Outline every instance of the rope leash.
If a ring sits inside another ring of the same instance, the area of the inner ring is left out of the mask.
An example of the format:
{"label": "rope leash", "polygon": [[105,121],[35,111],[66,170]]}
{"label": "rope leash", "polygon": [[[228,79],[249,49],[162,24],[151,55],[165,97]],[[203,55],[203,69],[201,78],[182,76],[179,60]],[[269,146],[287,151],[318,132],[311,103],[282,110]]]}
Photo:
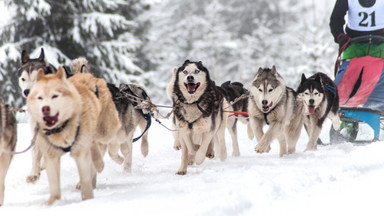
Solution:
{"label": "rope leash", "polygon": [[37,135],[38,132],[40,128],[38,124],[37,124],[34,130],[34,135],[29,146],[25,149],[21,151],[18,152],[14,151],[6,151],[4,152],[10,155],[12,155],[21,154],[27,152],[28,150],[32,148],[32,147],[35,143]]}

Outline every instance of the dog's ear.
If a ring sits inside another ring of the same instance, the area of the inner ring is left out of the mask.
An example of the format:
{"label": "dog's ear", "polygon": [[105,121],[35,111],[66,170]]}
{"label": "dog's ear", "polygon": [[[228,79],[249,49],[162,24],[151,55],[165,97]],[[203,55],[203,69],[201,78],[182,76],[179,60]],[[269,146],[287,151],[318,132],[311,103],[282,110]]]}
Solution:
{"label": "dog's ear", "polygon": [[190,60],[188,59],[186,60],[185,60],[184,64],[189,64],[190,62]]}
{"label": "dog's ear", "polygon": [[321,83],[322,82],[321,77],[319,74],[316,74],[315,78],[315,82],[316,81]]}
{"label": "dog's ear", "polygon": [[276,74],[277,72],[275,65],[274,64],[271,70],[272,74]]}
{"label": "dog's ear", "polygon": [[44,49],[42,48],[41,48],[41,52],[39,57],[38,60],[40,61],[44,61],[45,57],[44,53]]}
{"label": "dog's ear", "polygon": [[57,77],[62,80],[66,78],[66,74],[63,67],[61,66],[59,66],[59,67],[56,74]]}
{"label": "dog's ear", "polygon": [[30,58],[29,59],[29,55],[24,49],[21,54],[21,60],[22,64],[24,64],[28,62]]}
{"label": "dog's ear", "polygon": [[307,79],[304,73],[303,72],[301,79],[301,83],[305,82]]}
{"label": "dog's ear", "polygon": [[36,80],[37,82],[42,79],[45,75],[44,71],[41,67],[38,71],[37,75],[36,76]]}

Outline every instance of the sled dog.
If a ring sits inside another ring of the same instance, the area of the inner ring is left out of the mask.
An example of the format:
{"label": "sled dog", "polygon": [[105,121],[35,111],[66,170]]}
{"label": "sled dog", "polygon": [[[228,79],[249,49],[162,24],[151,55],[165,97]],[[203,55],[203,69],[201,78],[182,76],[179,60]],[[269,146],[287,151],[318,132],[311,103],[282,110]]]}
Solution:
{"label": "sled dog", "polygon": [[[45,75],[43,69],[39,70],[36,77],[36,83],[27,98],[27,105],[31,120],[31,125],[39,125],[39,130],[36,139],[36,144],[39,148],[45,160],[45,164],[50,186],[50,197],[46,203],[49,205],[53,203],[61,197],[60,186],[60,157],[66,152],[70,152],[77,165],[80,178],[79,186],[81,190],[81,195],[83,200],[93,198],[93,189],[96,184],[96,171],[101,172],[104,166],[97,142],[110,142],[110,137],[115,137],[114,128],[119,126],[119,122],[113,122],[114,117],[113,113],[105,114],[108,101],[103,99],[108,97],[108,90],[105,82],[101,79],[94,78],[91,74],[84,76],[75,75],[67,79],[63,68],[59,67],[57,73]],[[108,99],[112,100],[110,94]]]}
{"label": "sled dog", "polygon": [[302,103],[303,109],[303,115],[305,116],[304,125],[309,137],[309,140],[307,144],[306,150],[317,150],[317,140],[321,131],[322,127],[324,121],[327,116],[331,119],[334,129],[337,130],[339,129],[341,123],[337,112],[339,107],[339,99],[337,87],[335,83],[324,73],[319,72],[308,78],[302,73],[301,83],[297,89],[297,99],[298,103]]}
{"label": "sled dog", "polygon": [[[148,154],[148,130],[151,123],[151,117],[148,111],[141,109],[136,109],[140,99],[141,100],[146,100],[150,101],[150,98],[144,88],[133,84],[120,84],[119,88],[113,84],[109,83],[107,85],[111,95],[113,102],[110,103],[109,113],[111,113],[113,108],[116,110],[112,112],[117,112],[120,125],[116,134],[116,136],[108,146],[108,152],[110,156],[116,163],[124,165],[124,171],[131,172],[132,160],[132,147],[133,141],[137,141],[141,137],[141,152],[145,158]],[[85,58],[76,58],[71,64],[72,70],[75,74],[84,73],[91,73],[91,68],[88,62]],[[134,138],[134,133],[137,127],[142,128],[142,134],[138,137]],[[123,155],[123,158],[118,154],[119,149]],[[105,147],[101,146],[101,150],[105,150]]]}
{"label": "sled dog", "polygon": [[15,148],[17,139],[17,124],[14,115],[10,111],[7,106],[4,102],[0,96],[0,205],[1,207],[4,203],[5,179],[6,175],[12,159],[12,154],[9,152],[13,152]]}
{"label": "sled dog", "polygon": [[[238,142],[237,128],[237,124],[238,120],[243,123],[247,125],[247,131],[249,139],[253,140],[253,133],[249,123],[248,116],[240,114],[239,115],[229,116],[227,122],[227,128],[231,136],[233,149],[232,156],[239,156],[240,154]],[[239,82],[234,82],[228,81],[223,83],[220,87],[224,93],[226,99],[229,103],[233,102],[238,98],[243,95],[248,93],[248,90],[244,88],[243,84]],[[226,108],[226,112],[227,111],[248,112],[248,101],[245,97],[244,99],[240,100],[232,105],[231,104],[230,109]]]}
{"label": "sled dog", "polygon": [[[297,105],[296,100],[296,94],[294,90],[286,86],[284,80],[276,70],[275,65],[271,69],[267,68],[261,69],[260,67],[249,89],[250,95],[248,102],[249,103],[248,107],[250,124],[258,143],[255,148],[256,153],[270,152],[270,145],[273,139],[277,138],[280,144],[280,158],[285,154],[290,154],[295,152],[296,144],[300,134],[303,123],[303,118],[300,109]],[[270,126],[264,134],[263,128],[266,125]]]}
{"label": "sled dog", "polygon": [[[118,145],[112,145],[116,148],[109,148],[109,154],[114,161],[120,164],[124,163],[124,171],[129,172],[131,171],[132,161],[132,146],[134,142],[141,138],[141,153],[145,158],[148,154],[148,130],[151,124],[151,117],[149,111],[141,109],[137,109],[138,100],[150,100],[150,99],[146,91],[142,87],[132,84],[120,84],[119,88],[112,84],[107,84],[111,92],[116,109],[117,109],[121,126],[118,131],[116,141]],[[134,133],[137,127],[141,127],[141,135],[134,138]],[[118,155],[119,147],[124,157],[123,158]]]}
{"label": "sled dog", "polygon": [[21,56],[21,67],[18,71],[18,75],[19,79],[18,80],[19,86],[21,89],[23,97],[27,97],[35,83],[38,70],[43,68],[44,73],[47,74],[52,74],[56,73],[57,69],[45,59],[44,49],[42,47],[39,57],[35,59],[30,58],[28,53],[24,50],[22,51]]}
{"label": "sled dog", "polygon": [[[39,57],[35,59],[30,58],[29,54],[24,50],[22,51],[21,56],[21,66],[18,70],[18,83],[21,90],[22,96],[26,98],[29,94],[36,81],[37,73],[40,68],[44,71],[44,74],[55,74],[57,70],[55,67],[46,60],[44,50],[42,47]],[[39,178],[40,174],[40,170],[43,169],[43,162],[41,159],[41,153],[39,149],[38,150],[38,145],[34,145],[31,151],[32,153],[32,168],[29,175],[27,177],[26,181],[30,183],[36,182]],[[65,70],[67,78],[71,75]],[[35,128],[32,124],[30,128]]]}
{"label": "sled dog", "polygon": [[187,174],[187,165],[194,162],[198,165],[204,162],[205,157],[214,158],[213,143],[217,144],[219,149],[220,157],[222,161],[226,159],[227,155],[225,143],[225,131],[227,115],[223,113],[223,108],[228,105],[222,93],[216,86],[214,82],[210,78],[209,71],[203,66],[202,62],[195,62],[186,60],[183,65],[174,71],[175,77],[172,89],[170,93],[174,104],[173,123],[177,131],[174,135],[177,140],[181,145],[182,154],[181,159],[181,165],[176,174],[183,175]]}

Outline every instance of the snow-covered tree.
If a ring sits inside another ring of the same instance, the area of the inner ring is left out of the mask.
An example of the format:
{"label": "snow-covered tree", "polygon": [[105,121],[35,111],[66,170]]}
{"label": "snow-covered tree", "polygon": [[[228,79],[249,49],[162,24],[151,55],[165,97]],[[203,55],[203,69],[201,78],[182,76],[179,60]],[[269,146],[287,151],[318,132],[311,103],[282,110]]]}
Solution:
{"label": "snow-covered tree", "polygon": [[46,0],[4,0],[6,5],[15,11],[14,15],[8,24],[1,30],[0,41],[0,70],[1,74],[0,81],[0,91],[8,100],[16,105],[20,105],[22,101],[18,92],[16,71],[20,66],[20,54],[23,49],[31,53],[31,57],[37,57],[42,46],[45,51],[47,60],[55,66],[62,65],[69,65],[72,60],[78,57],[86,57],[91,65],[92,71],[96,76],[105,78],[110,82],[118,83],[123,82],[144,82],[142,77],[137,76],[144,72],[138,65],[139,60],[135,53],[142,45],[142,24],[135,19],[148,8],[147,4],[139,0],[70,0],[66,1]]}
{"label": "snow-covered tree", "polygon": [[304,19],[301,12],[296,9],[304,3],[297,0],[260,0],[256,1],[244,0],[218,0],[210,1],[198,0],[188,1],[162,0],[145,15],[150,17],[152,26],[149,32],[149,41],[145,44],[144,49],[152,63],[155,80],[151,85],[163,91],[170,79],[173,68],[182,64],[186,59],[195,60],[201,60],[213,74],[212,78],[219,84],[227,80],[240,81],[248,85],[253,78],[259,67],[271,67],[275,64],[284,77],[287,73],[288,79],[293,78],[296,82],[300,76],[289,76],[292,67],[297,67],[296,62],[292,62],[292,52],[298,53],[303,51],[297,44],[297,36],[290,30]]}

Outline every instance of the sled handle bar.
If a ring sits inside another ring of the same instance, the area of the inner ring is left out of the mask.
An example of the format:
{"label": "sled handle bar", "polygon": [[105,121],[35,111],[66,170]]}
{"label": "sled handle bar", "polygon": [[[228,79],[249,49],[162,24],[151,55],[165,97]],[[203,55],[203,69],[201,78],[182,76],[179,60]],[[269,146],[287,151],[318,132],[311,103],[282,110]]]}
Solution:
{"label": "sled handle bar", "polygon": [[384,42],[384,36],[374,35],[363,35],[365,36],[360,36],[352,38],[351,41],[352,42],[364,42],[373,43],[378,41],[380,42]]}

